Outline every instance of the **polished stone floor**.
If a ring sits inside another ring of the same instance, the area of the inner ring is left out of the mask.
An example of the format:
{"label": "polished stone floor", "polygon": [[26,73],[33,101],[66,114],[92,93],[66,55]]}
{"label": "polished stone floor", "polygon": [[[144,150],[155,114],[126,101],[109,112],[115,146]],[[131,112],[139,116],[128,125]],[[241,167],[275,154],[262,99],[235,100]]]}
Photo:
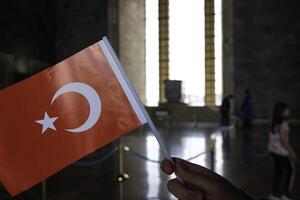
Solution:
{"label": "polished stone floor", "polygon": [[[166,128],[162,129],[166,143],[172,155],[187,159],[206,151],[210,144],[211,138],[215,139],[215,146],[216,152],[214,160],[214,170],[218,173],[228,178],[234,183],[254,195],[259,196],[268,196],[271,185],[271,177],[272,163],[267,152],[268,126],[256,126],[250,131],[237,131],[231,130],[229,134],[224,134],[218,127],[211,125],[201,125],[196,128],[190,125],[175,125],[169,130]],[[167,191],[165,186],[168,179],[164,174],[162,174],[157,163],[146,161],[125,151],[124,156],[124,171],[130,174],[130,179],[124,185],[123,197],[127,200],[154,199],[174,199]],[[143,155],[152,160],[159,160],[163,157],[154,136],[144,132],[132,134],[124,138],[124,144],[129,146]],[[211,158],[209,152],[191,160],[193,162],[211,168]],[[298,144],[300,140],[300,135],[296,135],[300,127],[292,126],[292,137],[291,141],[300,153],[300,149]],[[298,173],[295,180],[294,193],[296,199],[300,199],[300,176]]]}
{"label": "polished stone floor", "polygon": [[[126,150],[121,152],[121,169],[117,163],[118,156],[97,165],[90,167],[71,166],[49,179],[48,184],[49,189],[47,190],[48,200],[99,200],[97,199],[113,200],[117,199],[124,200],[144,200],[148,199],[157,200],[175,199],[167,192],[165,184],[170,177],[165,176],[160,170],[157,161],[161,160],[163,157],[155,138],[145,127],[128,135],[122,138],[122,143]],[[271,174],[272,164],[267,152],[268,129],[268,125],[256,125],[251,131],[233,130],[226,134],[217,125],[209,124],[200,124],[196,127],[191,124],[174,124],[171,128],[164,124],[159,125],[159,126],[171,154],[186,159],[191,159],[191,162],[203,165],[209,168],[213,168],[218,173],[226,177],[236,184],[254,195],[261,196],[267,196],[270,190]],[[41,200],[41,184],[14,199],[21,200]],[[291,125],[291,141],[300,155],[299,136],[300,126]],[[300,174],[296,175],[294,190],[295,199],[300,199]],[[129,179],[120,184],[116,181],[114,176],[118,174],[119,170],[129,175]],[[212,139],[215,141],[215,148],[214,167],[211,162],[212,160],[211,154],[206,151],[210,147]],[[10,199],[4,191],[0,192],[0,199]],[[104,156],[105,152],[96,156]],[[110,149],[115,148],[112,144]],[[119,155],[120,151],[115,153]],[[298,164],[296,168],[300,168]]]}

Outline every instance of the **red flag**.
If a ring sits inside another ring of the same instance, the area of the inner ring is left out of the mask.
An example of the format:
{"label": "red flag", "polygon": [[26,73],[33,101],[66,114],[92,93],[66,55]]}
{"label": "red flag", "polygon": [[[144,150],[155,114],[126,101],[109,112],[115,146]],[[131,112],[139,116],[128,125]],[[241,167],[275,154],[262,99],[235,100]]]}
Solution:
{"label": "red flag", "polygon": [[0,91],[0,109],[1,113],[0,120],[0,180],[11,195],[15,195],[29,188],[67,166],[134,129],[146,123],[145,117],[140,103],[134,95],[126,77],[108,50],[98,43],[96,43],[62,62],[12,86]]}

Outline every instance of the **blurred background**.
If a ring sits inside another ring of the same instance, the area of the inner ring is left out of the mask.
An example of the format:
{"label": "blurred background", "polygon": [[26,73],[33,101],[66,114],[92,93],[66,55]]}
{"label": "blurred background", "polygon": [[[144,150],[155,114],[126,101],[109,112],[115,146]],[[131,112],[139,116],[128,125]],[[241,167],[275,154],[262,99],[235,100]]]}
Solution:
{"label": "blurred background", "polygon": [[[300,2],[296,0],[281,1],[277,0],[255,0],[249,1],[225,0],[78,0],[2,0],[0,8],[0,87],[4,88],[28,77],[68,57],[107,36],[118,54],[130,79],[166,141],[171,154],[205,166],[224,176],[240,187],[257,196],[267,196],[271,193],[272,171],[272,162],[267,150],[268,144],[269,124],[274,104],[279,101],[288,102],[290,109],[291,143],[300,154],[299,138],[300,100],[299,92],[300,58],[299,54],[300,40],[298,36],[300,32]],[[33,188],[14,198],[9,197],[4,188],[0,187],[0,199],[35,200],[80,200],[109,199],[132,200],[155,199],[166,200],[175,198],[167,192],[166,183],[170,178],[160,172],[159,162],[163,157],[155,138],[146,126],[129,134],[58,173]],[[296,199],[300,199],[300,175],[296,174],[293,193]],[[225,124],[221,103],[229,104],[228,119]],[[250,107],[250,122],[245,120],[245,103]]]}

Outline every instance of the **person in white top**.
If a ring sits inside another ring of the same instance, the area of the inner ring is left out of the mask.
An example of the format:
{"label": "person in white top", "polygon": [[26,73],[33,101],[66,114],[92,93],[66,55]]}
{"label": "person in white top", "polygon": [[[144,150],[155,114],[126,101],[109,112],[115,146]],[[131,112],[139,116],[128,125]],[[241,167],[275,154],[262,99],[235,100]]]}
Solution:
{"label": "person in white top", "polygon": [[294,174],[293,165],[293,161],[298,160],[297,156],[295,152],[291,146],[289,142],[289,126],[286,120],[290,113],[289,106],[285,103],[279,101],[274,107],[272,119],[270,128],[269,137],[269,144],[268,148],[271,154],[273,161],[273,172],[272,193],[270,196],[270,200],[291,200],[291,196],[290,194],[292,187],[293,183],[293,172]]}

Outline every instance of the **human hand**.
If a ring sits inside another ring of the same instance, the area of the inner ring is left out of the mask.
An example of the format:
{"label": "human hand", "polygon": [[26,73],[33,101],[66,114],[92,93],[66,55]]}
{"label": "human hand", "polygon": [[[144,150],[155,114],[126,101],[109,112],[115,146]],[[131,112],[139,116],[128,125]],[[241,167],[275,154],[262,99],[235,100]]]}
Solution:
{"label": "human hand", "polygon": [[170,175],[176,171],[176,174],[186,183],[183,183],[176,178],[169,181],[167,185],[169,191],[176,197],[181,200],[248,200],[246,199],[252,200],[252,198],[246,194],[241,190],[232,184],[227,180],[221,176],[201,166],[185,161],[181,159],[174,158],[175,166],[168,160],[164,160],[161,164],[161,169],[168,175]]}

